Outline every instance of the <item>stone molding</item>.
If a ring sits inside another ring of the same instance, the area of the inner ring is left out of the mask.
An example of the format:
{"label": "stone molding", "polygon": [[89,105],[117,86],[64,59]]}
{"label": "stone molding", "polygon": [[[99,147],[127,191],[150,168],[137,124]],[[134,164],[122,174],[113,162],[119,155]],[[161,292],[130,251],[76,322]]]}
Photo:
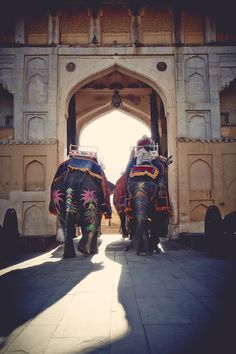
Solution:
{"label": "stone molding", "polygon": [[6,140],[0,140],[0,144],[5,145],[47,145],[56,144],[57,142],[57,140],[43,140],[45,141],[39,140]]}
{"label": "stone molding", "polygon": [[222,142],[227,143],[232,142],[236,142],[236,137],[227,138],[213,139],[194,138],[192,138],[178,137],[177,140],[178,142],[185,143],[199,142],[204,143],[220,143]]}

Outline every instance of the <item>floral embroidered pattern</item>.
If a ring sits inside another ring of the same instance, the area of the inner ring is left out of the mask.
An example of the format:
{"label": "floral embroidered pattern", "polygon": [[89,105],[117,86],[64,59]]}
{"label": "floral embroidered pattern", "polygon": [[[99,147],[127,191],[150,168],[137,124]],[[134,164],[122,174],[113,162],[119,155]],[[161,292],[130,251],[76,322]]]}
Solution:
{"label": "floral embroidered pattern", "polygon": [[98,224],[99,224],[99,217],[97,209],[97,198],[94,190],[89,190],[89,189],[83,191],[81,200],[84,202],[83,205],[85,207],[84,220],[84,221],[88,223],[88,225],[86,229],[93,234],[96,232]]}
{"label": "floral embroidered pattern", "polygon": [[63,196],[64,194],[59,191],[61,190],[55,190],[52,192],[52,196],[51,198],[53,202],[55,208],[58,214],[60,214],[60,202],[63,201]]}
{"label": "floral embroidered pattern", "polygon": [[84,190],[82,194],[81,192],[82,197],[81,200],[84,201],[84,208],[86,204],[90,203],[98,205],[97,204],[97,199],[95,193],[95,191],[93,190],[91,190],[87,189],[89,190]]}
{"label": "floral embroidered pattern", "polygon": [[74,191],[73,189],[69,187],[66,191],[66,213],[70,212],[71,213],[76,213],[78,212],[77,203],[73,201],[74,194],[73,196]]}
{"label": "floral embroidered pattern", "polygon": [[139,222],[146,219],[146,212],[148,201],[147,193],[145,189],[145,184],[144,182],[140,182],[139,184],[138,182],[138,187],[135,194],[137,214],[137,218],[138,222]]}

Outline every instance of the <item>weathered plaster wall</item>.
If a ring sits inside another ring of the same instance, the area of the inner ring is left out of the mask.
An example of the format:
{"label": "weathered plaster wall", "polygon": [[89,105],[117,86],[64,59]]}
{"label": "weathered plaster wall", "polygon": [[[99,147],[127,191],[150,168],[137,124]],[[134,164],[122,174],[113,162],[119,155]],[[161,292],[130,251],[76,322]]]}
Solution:
{"label": "weathered plaster wall", "polygon": [[0,143],[0,182],[0,201],[1,205],[0,212],[0,224],[2,224],[5,212],[9,208],[14,208],[17,214],[20,234],[28,235],[35,235],[39,234],[44,235],[56,233],[56,217],[49,214],[48,210],[50,194],[50,188],[57,166],[57,146],[56,142],[23,142],[15,140],[8,143]]}
{"label": "weathered plaster wall", "polygon": [[204,218],[208,205],[218,205],[223,217],[229,212],[235,210],[236,204],[236,142],[234,139],[204,140],[179,139],[177,143],[178,151],[178,160],[179,176],[178,180],[179,190],[178,196],[179,208],[179,231],[182,232],[195,232],[204,231]]}
{"label": "weathered plaster wall", "polygon": [[[172,232],[187,231],[203,231],[203,217],[207,205],[213,203],[220,207],[223,214],[236,209],[235,194],[235,143],[219,143],[222,132],[220,121],[220,91],[236,77],[236,60],[235,47],[183,47],[179,48],[169,47],[116,47],[80,48],[59,46],[48,48],[30,47],[8,48],[0,48],[0,82],[14,97],[14,137],[5,144],[0,145],[0,158],[4,168],[1,173],[1,219],[7,207],[14,207],[17,211],[21,232],[28,234],[41,233],[55,233],[56,223],[55,218],[48,216],[49,187],[57,165],[66,157],[66,121],[68,113],[68,103],[72,95],[85,83],[114,69],[114,64],[121,71],[146,82],[158,92],[163,102],[167,118],[167,134],[168,152],[173,155],[174,161],[169,170],[169,185],[174,214]],[[167,65],[167,70],[163,72],[158,71],[156,66],[159,61],[164,61]],[[195,173],[206,182],[206,186],[198,184],[194,178]],[[72,61],[75,65],[75,71],[68,71],[65,66]],[[36,223],[35,215],[41,215],[41,222]],[[190,142],[180,142],[180,138],[187,138]],[[1,130],[1,139],[8,139]],[[192,139],[200,139],[204,142],[193,142]]]}

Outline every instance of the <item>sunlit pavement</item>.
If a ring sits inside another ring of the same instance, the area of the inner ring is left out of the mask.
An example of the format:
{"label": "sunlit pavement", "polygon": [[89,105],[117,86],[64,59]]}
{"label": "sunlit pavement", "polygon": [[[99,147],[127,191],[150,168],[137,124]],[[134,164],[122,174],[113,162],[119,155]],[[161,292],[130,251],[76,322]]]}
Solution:
{"label": "sunlit pavement", "polygon": [[85,257],[78,253],[76,258],[62,260],[63,248],[62,244],[48,253],[32,254],[33,258],[18,261],[1,270],[0,297],[1,353],[59,353],[140,354],[236,354],[235,318],[236,312],[236,260],[232,258],[210,258],[206,252],[180,249],[176,250],[163,246],[166,252],[147,256],[137,256],[135,250],[123,251],[127,242],[117,234],[100,236],[99,254],[91,257]]}

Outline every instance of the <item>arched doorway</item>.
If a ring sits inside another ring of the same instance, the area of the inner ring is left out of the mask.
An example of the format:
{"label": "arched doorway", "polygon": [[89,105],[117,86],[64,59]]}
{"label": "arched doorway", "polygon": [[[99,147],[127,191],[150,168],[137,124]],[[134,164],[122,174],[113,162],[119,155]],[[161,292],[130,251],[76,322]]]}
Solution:
{"label": "arched doorway", "polygon": [[166,156],[168,155],[167,140],[167,124],[164,106],[163,102],[160,96],[149,84],[144,81],[120,71],[116,64],[111,72],[101,74],[98,78],[92,79],[72,94],[68,106],[67,133],[67,150],[70,143],[71,144],[79,143],[79,137],[81,129],[95,119],[113,110],[112,100],[115,90],[118,90],[122,103],[119,110],[130,115],[135,118],[140,120],[150,127],[152,136],[154,140],[159,146],[159,153]]}
{"label": "arched doorway", "polygon": [[[104,114],[108,114],[115,110],[112,102],[115,92],[118,92],[122,103],[117,110],[121,113],[126,114],[120,120],[120,125],[122,125],[124,130],[128,129],[127,122],[129,116],[140,122],[149,128],[149,137],[151,132],[152,138],[159,146],[159,153],[168,157],[167,138],[167,123],[164,105],[160,95],[146,82],[130,74],[119,71],[119,67],[115,65],[112,71],[103,73],[87,82],[75,91],[71,97],[68,104],[67,133],[67,154],[70,144],[89,145],[97,145],[95,144],[80,142],[81,133],[87,126],[92,125],[94,121],[98,122]],[[119,152],[119,146],[117,141],[117,146],[112,146],[115,157]],[[106,126],[106,134],[113,134],[112,130]],[[106,175],[108,179],[110,178],[110,170],[105,168]],[[120,176],[115,180],[110,180],[114,184]],[[129,134],[132,135],[132,129]]]}
{"label": "arched doorway", "polygon": [[[68,119],[68,108],[73,96],[75,104],[73,109],[74,115],[74,119],[75,133],[73,138],[79,143],[79,133],[84,126],[95,119],[114,109],[111,105],[111,99],[114,92],[114,86],[109,85],[116,83],[115,77],[120,75],[123,80],[123,87],[119,89],[122,99],[123,105],[118,109],[130,114],[137,119],[141,120],[151,127],[151,116],[150,97],[154,91],[157,103],[158,121],[156,125],[159,129],[161,152],[164,154],[172,155],[173,161],[168,177],[169,183],[169,189],[173,211],[173,216],[171,221],[173,233],[177,231],[179,218],[178,209],[178,178],[176,140],[177,134],[177,126],[174,71],[173,62],[169,62],[169,68],[168,79],[156,70],[156,65],[151,58],[150,61],[147,57],[145,61],[141,58],[127,60],[118,56],[111,58],[105,57],[100,60],[96,60],[91,58],[83,62],[82,70],[77,70],[81,64],[78,59],[74,59],[75,69],[70,73],[65,75],[65,59],[61,58],[59,69],[58,126],[57,124],[58,136],[58,162],[61,162],[66,157],[67,151],[67,137],[66,135]],[[103,83],[104,78],[108,79],[106,84]]]}

